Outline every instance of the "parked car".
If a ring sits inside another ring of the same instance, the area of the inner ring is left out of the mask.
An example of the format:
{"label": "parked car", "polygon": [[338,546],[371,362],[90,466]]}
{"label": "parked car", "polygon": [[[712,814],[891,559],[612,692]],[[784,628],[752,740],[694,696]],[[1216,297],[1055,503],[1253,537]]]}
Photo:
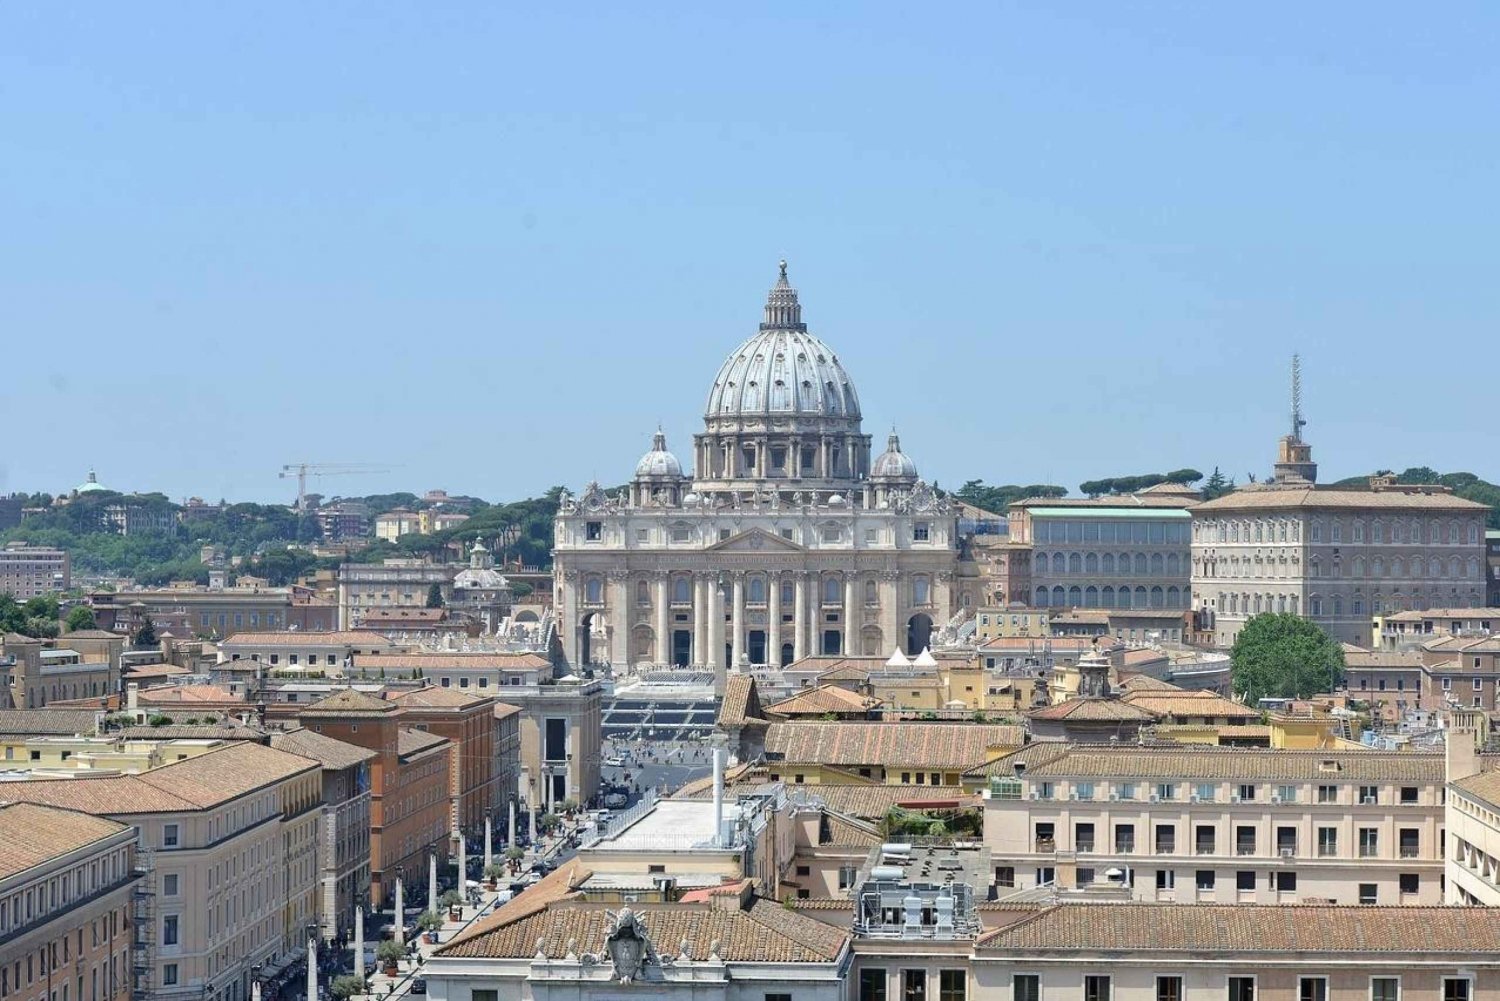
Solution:
{"label": "parked car", "polygon": [[415,978],[412,982],[409,993],[412,995],[428,995],[426,978]]}

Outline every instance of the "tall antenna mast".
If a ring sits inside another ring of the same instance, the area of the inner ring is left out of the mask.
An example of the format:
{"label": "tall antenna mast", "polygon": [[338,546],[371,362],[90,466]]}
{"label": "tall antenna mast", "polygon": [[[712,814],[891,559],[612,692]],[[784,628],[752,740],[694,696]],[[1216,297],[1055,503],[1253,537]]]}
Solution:
{"label": "tall antenna mast", "polygon": [[1301,429],[1307,423],[1302,414],[1302,398],[1300,368],[1300,356],[1294,352],[1291,369],[1291,436],[1294,441],[1301,441],[1300,433]]}

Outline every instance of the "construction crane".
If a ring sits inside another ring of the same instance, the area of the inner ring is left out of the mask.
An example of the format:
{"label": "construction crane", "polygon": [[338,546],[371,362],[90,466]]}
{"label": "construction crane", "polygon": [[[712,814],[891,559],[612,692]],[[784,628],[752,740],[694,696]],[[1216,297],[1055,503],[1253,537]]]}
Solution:
{"label": "construction crane", "polygon": [[304,512],[306,508],[306,482],[308,477],[322,477],[371,474],[390,472],[388,468],[365,464],[351,463],[296,463],[283,465],[278,477],[284,479],[295,478],[297,482],[297,498],[295,508],[298,512]]}

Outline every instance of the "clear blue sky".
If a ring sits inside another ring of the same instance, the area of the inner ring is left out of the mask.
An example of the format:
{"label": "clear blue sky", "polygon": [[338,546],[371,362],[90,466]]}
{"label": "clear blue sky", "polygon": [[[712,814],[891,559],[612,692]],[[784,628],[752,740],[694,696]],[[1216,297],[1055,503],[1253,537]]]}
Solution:
{"label": "clear blue sky", "polygon": [[618,4],[370,3],[16,3],[0,6],[0,489],[68,489],[93,465],[110,487],[243,499],[287,499],[276,469],[291,460],[390,463],[393,474],[324,481],[328,493],[440,487],[497,499],[529,495],[557,482],[625,481],[659,420],[683,456],[717,365],[754,328],[778,258],[787,257],[810,325],[847,363],[878,444],[893,423],[929,479],[1064,483],[1185,466],[1266,472],[1285,424],[1288,355],[1303,351],[1310,437],[1326,478],[1421,463],[1500,479],[1495,463],[1496,222],[1500,217],[1500,5],[1359,3]]}

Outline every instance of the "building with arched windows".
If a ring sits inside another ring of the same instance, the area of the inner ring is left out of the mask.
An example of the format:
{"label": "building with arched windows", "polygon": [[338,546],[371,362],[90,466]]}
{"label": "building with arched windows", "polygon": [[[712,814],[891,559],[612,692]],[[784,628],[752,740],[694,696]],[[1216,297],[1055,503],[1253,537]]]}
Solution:
{"label": "building with arched windows", "polygon": [[809,655],[919,653],[955,611],[956,510],[923,480],[895,433],[874,459],[854,385],[837,354],[808,330],[783,264],[757,332],[730,353],[709,388],[703,431],[693,437],[691,474],[668,449],[665,435],[658,431],[627,489],[610,495],[593,482],[579,495],[563,495],[555,529],[556,604],[565,660],[573,667],[607,663],[616,669],[646,665],[697,666],[722,674],[729,668],[785,664]]}
{"label": "building with arched windows", "polygon": [[1192,509],[1192,596],[1203,627],[1221,647],[1231,645],[1249,617],[1266,612],[1287,612],[1311,619],[1340,641],[1364,646],[1370,642],[1372,620],[1383,613],[1449,607],[1475,607],[1485,603],[1484,527],[1488,506],[1456,496],[1444,486],[1398,483],[1390,476],[1371,477],[1368,487],[1318,487],[1310,446],[1302,440],[1299,401],[1295,387],[1292,434],[1283,437],[1273,479],[1249,485]]}

